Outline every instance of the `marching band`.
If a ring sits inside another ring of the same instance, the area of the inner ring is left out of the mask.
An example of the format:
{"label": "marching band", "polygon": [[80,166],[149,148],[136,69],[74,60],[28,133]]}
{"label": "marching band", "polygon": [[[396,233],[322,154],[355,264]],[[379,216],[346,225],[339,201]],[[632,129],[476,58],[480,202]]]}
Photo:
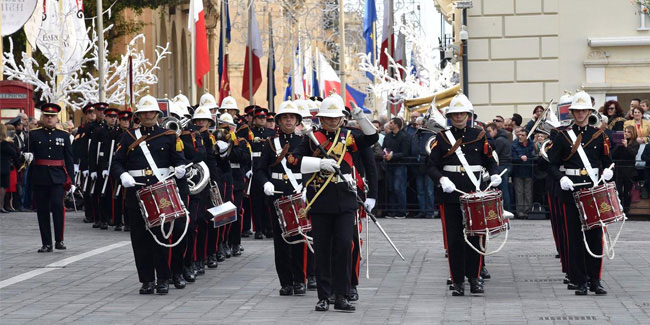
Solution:
{"label": "marching band", "polygon": [[[129,231],[142,294],[168,294],[170,283],[180,290],[228,258],[241,255],[244,249],[240,238],[254,234],[254,239],[272,238],[281,295],[304,295],[307,290],[318,290],[317,311],[326,311],[332,303],[337,310],[354,311],[353,301],[358,300],[359,268],[363,241],[360,235],[364,219],[376,221],[372,212],[377,196],[377,171],[370,147],[378,141],[378,132],[359,107],[348,108],[336,93],[318,102],[311,100],[284,101],[275,114],[255,104],[245,108],[243,117],[234,97],[225,97],[219,106],[213,95],[205,93],[195,107],[180,93],[169,102],[168,116],[163,118],[157,99],[148,95],[141,98],[133,114],[100,102],[83,108],[85,120],[71,144],[67,132],[55,127],[60,106],[48,103],[42,107],[42,127],[32,131],[29,139],[31,151],[24,156],[31,164],[30,177],[34,195],[38,195],[37,211],[42,240],[41,252],[52,252],[49,216],[54,218],[55,249],[67,249],[63,242],[64,209],[62,203],[65,192],[83,194],[86,223],[93,223],[93,228]],[[457,94],[441,115],[435,105],[426,116],[424,125],[436,133],[435,140],[427,142],[427,173],[442,190],[440,211],[451,279],[450,294],[463,297],[465,277],[469,281],[471,294],[484,294],[482,270],[489,240],[505,232],[504,245],[510,226],[498,186],[502,181],[490,135],[475,123],[473,105],[464,94]],[[544,132],[551,135],[543,168],[548,169],[556,183],[548,184],[552,228],[569,288],[577,295],[608,294],[600,281],[603,256],[613,257],[614,241],[605,240],[607,224],[626,220],[617,198],[597,193],[616,190],[610,182],[612,171],[608,136],[588,122],[593,109],[588,93],[580,92],[573,97],[570,109],[573,119],[568,125],[549,121],[551,128],[536,124],[534,132]],[[588,209],[602,207],[597,220]]]}

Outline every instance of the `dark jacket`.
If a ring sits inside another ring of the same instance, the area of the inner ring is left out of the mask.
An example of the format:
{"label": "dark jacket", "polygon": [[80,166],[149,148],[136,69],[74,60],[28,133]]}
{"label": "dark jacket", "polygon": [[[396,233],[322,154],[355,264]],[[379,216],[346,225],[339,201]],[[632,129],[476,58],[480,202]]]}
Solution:
{"label": "dark jacket", "polygon": [[[533,171],[537,157],[537,154],[534,147],[534,143],[532,141],[528,141],[526,147],[519,140],[515,140],[512,144],[512,161],[513,165],[512,170],[512,177],[521,178],[529,178],[533,177]],[[524,162],[520,157],[525,155],[528,159]]]}
{"label": "dark jacket", "polygon": [[513,156],[511,152],[512,150],[512,141],[510,140],[508,132],[504,130],[497,130],[497,134],[494,140],[495,146],[495,150],[498,156],[499,160],[499,166],[511,166],[511,160]]}
{"label": "dark jacket", "polygon": [[13,162],[17,160],[18,156],[17,149],[14,143],[7,141],[3,140],[0,144],[0,174],[8,174],[11,170]]}
{"label": "dark jacket", "polygon": [[383,144],[383,148],[389,152],[393,152],[392,159],[387,163],[397,163],[401,162],[405,158],[409,156],[410,150],[410,139],[408,135],[404,130],[400,130],[397,134],[390,133],[385,136]]}
{"label": "dark jacket", "polygon": [[618,179],[618,177],[631,178],[636,177],[637,174],[635,166],[635,160],[639,149],[639,145],[634,139],[631,144],[626,147],[622,145],[615,147],[612,152],[612,159],[615,164],[616,168],[614,170]]}
{"label": "dark jacket", "polygon": [[[33,160],[29,173],[30,180],[32,185],[44,185],[65,184],[68,174],[71,179],[74,175],[72,152],[69,133],[63,130],[47,128],[38,128],[30,131],[29,144],[28,148],[33,154]],[[53,160],[64,160],[65,166],[56,166],[38,165],[36,161],[40,159]]]}

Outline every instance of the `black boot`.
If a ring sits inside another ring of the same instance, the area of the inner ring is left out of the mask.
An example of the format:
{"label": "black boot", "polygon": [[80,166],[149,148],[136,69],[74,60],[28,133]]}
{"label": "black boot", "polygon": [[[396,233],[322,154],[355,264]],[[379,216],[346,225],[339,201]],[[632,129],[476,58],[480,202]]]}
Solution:
{"label": "black boot", "polygon": [[471,278],[469,279],[470,287],[470,292],[473,294],[480,294],[484,293],[483,285],[482,285],[481,281],[478,280],[478,278]]}
{"label": "black boot", "polygon": [[60,250],[65,250],[68,248],[64,245],[63,241],[59,241],[61,242],[56,242],[55,245],[55,249]]}
{"label": "black boot", "polygon": [[315,276],[308,276],[307,279],[307,289],[311,291],[316,290],[317,288],[317,284]]}
{"label": "black boot", "polygon": [[199,260],[201,261],[197,261],[195,265],[196,266],[195,270],[196,268],[197,275],[204,275],[205,273],[205,265],[203,260]]}
{"label": "black boot", "polygon": [[294,282],[293,285],[293,293],[296,295],[304,295],[306,292],[306,288],[305,283],[298,282]]}
{"label": "black boot", "polygon": [[587,283],[582,283],[582,284],[578,286],[577,290],[575,291],[575,295],[578,295],[583,296],[588,294],[588,288]]}
{"label": "black boot", "polygon": [[183,272],[183,277],[185,280],[185,281],[190,283],[195,282],[196,278],[193,271],[191,266],[185,266]]}
{"label": "black boot", "polygon": [[336,310],[351,311],[355,311],[356,309],[348,300],[346,296],[342,295],[336,295],[335,300],[334,309]]}
{"label": "black boot", "polygon": [[241,235],[242,238],[246,238],[251,237],[249,236],[253,234],[252,233],[250,230],[246,230],[242,232]]}
{"label": "black boot", "polygon": [[577,290],[580,286],[574,283],[570,282],[567,285],[567,290]]}
{"label": "black boot", "polygon": [[48,252],[52,252],[52,246],[50,245],[44,245],[36,252],[41,253]]}
{"label": "black boot", "polygon": [[452,279],[450,278],[452,277],[448,277],[447,281],[446,282],[447,285],[452,285],[453,283]]}
{"label": "black boot", "polygon": [[480,275],[483,279],[490,279],[491,277],[491,276],[486,267],[484,265],[481,270]]}
{"label": "black boot", "polygon": [[356,287],[357,286],[352,286],[350,289],[348,296],[348,300],[351,301],[358,301],[359,299],[358,291]]}
{"label": "black boot", "polygon": [[464,282],[453,283],[452,296],[464,296]]}
{"label": "black boot", "polygon": [[329,300],[327,299],[320,299],[317,303],[315,307],[315,311],[327,311],[329,308]]}
{"label": "black boot", "polygon": [[139,293],[144,295],[147,294],[153,294],[154,292],[154,282],[144,282],[141,287],[139,291]]}
{"label": "black boot", "polygon": [[600,280],[591,280],[589,286],[589,290],[597,295],[605,295],[608,293],[607,292],[603,287],[601,284]]}
{"label": "black boot", "polygon": [[186,282],[181,274],[175,274],[177,275],[173,275],[172,280],[175,288],[178,289],[184,289],[186,286]]}
{"label": "black boot", "polygon": [[223,245],[224,247],[224,253],[226,258],[231,258],[232,254],[232,250],[230,246],[226,241]]}
{"label": "black boot", "polygon": [[218,245],[218,249],[216,254],[216,258],[217,262],[221,262],[225,261],[226,258],[223,243],[219,243]]}
{"label": "black boot", "polygon": [[218,266],[217,256],[216,254],[212,254],[208,256],[207,261],[207,267],[211,269],[219,267]]}
{"label": "black boot", "polygon": [[232,256],[240,256],[241,254],[241,245],[233,245],[232,250]]}
{"label": "black boot", "polygon": [[163,295],[168,293],[169,289],[169,285],[168,280],[162,280],[164,281],[159,280],[157,284],[155,289],[157,294],[161,294]]}
{"label": "black boot", "polygon": [[288,296],[293,295],[293,286],[291,285],[285,285],[284,287],[283,285],[279,291],[280,296]]}
{"label": "black boot", "polygon": [[254,235],[254,238],[257,239],[262,239],[264,238],[262,232],[256,231]]}
{"label": "black boot", "polygon": [[121,225],[117,225],[116,227],[115,225],[114,231],[122,231],[122,227]]}

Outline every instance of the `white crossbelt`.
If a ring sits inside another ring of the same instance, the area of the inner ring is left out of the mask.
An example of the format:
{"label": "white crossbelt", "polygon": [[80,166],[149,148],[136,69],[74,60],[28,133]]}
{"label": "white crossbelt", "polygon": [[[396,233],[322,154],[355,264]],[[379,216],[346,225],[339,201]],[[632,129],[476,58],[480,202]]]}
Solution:
{"label": "white crossbelt", "polygon": [[[583,163],[585,168],[589,173],[590,179],[592,180],[594,187],[598,181],[598,169],[592,168],[591,164],[587,157],[585,152],[582,146],[582,143],[577,143],[577,151]],[[574,145],[577,141],[577,138],[573,130],[569,129],[567,132]],[[596,171],[594,174],[594,170]]]}
{"label": "white crossbelt", "polygon": [[[443,171],[452,172],[458,172],[456,173],[466,172],[467,170],[464,166],[456,165],[444,165],[443,167]],[[472,172],[480,172],[485,171],[483,167],[479,165],[470,165],[469,168]]]}
{"label": "white crossbelt", "polygon": [[240,164],[238,163],[230,163],[230,167],[233,168],[241,168]]}
{"label": "white crossbelt", "polygon": [[[288,178],[287,174],[283,173],[278,173],[274,172],[272,173],[271,174],[271,178],[278,180],[288,180]],[[293,175],[297,181],[302,179],[302,174],[298,173],[294,173]]]}
{"label": "white crossbelt", "polygon": [[342,174],[343,177],[337,176],[333,177],[331,182],[337,183],[346,182],[355,184],[355,188],[356,186],[356,179],[353,178],[351,174]]}
{"label": "white crossbelt", "polygon": [[[461,149],[461,145],[454,151],[465,170],[472,170]],[[467,174],[471,181],[475,186],[476,190],[479,191],[480,189],[480,182],[477,178],[473,172]],[[456,143],[456,139],[455,138],[450,130],[445,130],[445,134],[452,145]]]}
{"label": "white crossbelt", "polygon": [[[159,182],[163,181],[164,177],[160,172],[160,170],[157,166],[147,146],[146,141],[142,141],[139,145],[151,169],[158,180]],[[135,134],[137,139],[141,138],[142,134],[140,128],[136,129],[135,130]]]}
{"label": "white crossbelt", "polygon": [[[586,176],[588,172],[586,169],[565,169],[565,175],[572,176]],[[592,168],[591,173],[595,174],[596,176],[597,177],[598,177],[599,171],[597,168]]]}
{"label": "white crossbelt", "polygon": [[[136,177],[142,177],[149,176],[153,173],[151,170],[147,169],[144,169],[140,170],[129,170],[128,172],[131,176]],[[170,169],[168,168],[159,168],[158,172],[164,177],[167,177],[170,173]],[[148,172],[151,174],[147,175],[147,173]]]}
{"label": "white crossbelt", "polygon": [[[294,189],[295,193],[299,193],[302,191],[302,187],[297,181],[294,173],[287,167],[286,162],[286,157],[283,157],[280,163],[284,170],[291,184]],[[274,143],[276,151],[276,153],[279,157],[282,151],[282,147],[280,145],[279,137],[275,137],[277,138],[274,138]]]}
{"label": "white crossbelt", "polygon": [[252,157],[261,157],[261,152],[252,152]]}

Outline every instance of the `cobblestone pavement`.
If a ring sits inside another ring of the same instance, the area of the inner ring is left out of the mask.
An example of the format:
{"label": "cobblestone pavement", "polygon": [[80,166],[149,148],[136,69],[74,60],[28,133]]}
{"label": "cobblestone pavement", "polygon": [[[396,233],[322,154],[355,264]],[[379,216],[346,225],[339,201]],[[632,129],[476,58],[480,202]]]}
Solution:
{"label": "cobblestone pavement", "polygon": [[[554,247],[549,222],[514,220],[508,243],[499,254],[486,258],[493,279],[486,281],[484,296],[452,297],[445,284],[449,269],[443,253],[440,219],[379,219],[406,257],[406,263],[400,260],[374,226],[370,226],[370,279],[361,278],[356,312],[315,312],[316,292],[310,290],[306,296],[279,297],[279,284],[274,269],[272,240],[243,240],[246,250],[242,256],[230,258],[183,290],[170,289],[170,294],[163,296],[138,294],[139,287],[128,233],[94,229],[81,222],[81,213],[67,213],[65,241],[68,250],[45,254],[37,254],[40,243],[35,213],[0,214],[0,324],[45,324],[62,323],[105,324],[274,323],[293,324],[316,323],[400,323],[553,324],[650,324],[650,223],[642,221],[628,221],[618,243],[616,259],[604,261],[603,282],[610,295],[578,297],[566,289]],[[365,264],[362,264],[361,276],[365,278]]]}

